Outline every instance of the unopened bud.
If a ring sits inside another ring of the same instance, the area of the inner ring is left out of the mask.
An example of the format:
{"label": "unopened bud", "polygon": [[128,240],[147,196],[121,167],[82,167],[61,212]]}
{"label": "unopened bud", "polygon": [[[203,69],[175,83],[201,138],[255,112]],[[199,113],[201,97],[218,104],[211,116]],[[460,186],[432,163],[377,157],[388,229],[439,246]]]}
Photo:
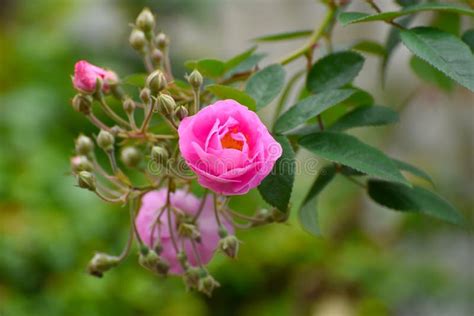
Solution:
{"label": "unopened bud", "polygon": [[135,103],[132,99],[128,98],[126,99],[125,99],[123,103],[123,107],[124,111],[128,114],[132,114],[134,111],[136,107]]}
{"label": "unopened bud", "polygon": [[187,117],[189,113],[188,112],[187,108],[181,105],[182,106],[177,107],[175,111],[175,115],[180,121]]}
{"label": "unopened bud", "polygon": [[115,125],[110,128],[110,133],[115,137],[120,134],[120,133],[124,131],[125,130],[121,127],[117,125]]}
{"label": "unopened bud", "polygon": [[272,219],[276,222],[284,222],[288,219],[289,213],[290,212],[283,212],[275,208],[272,211]]}
{"label": "unopened bud", "polygon": [[130,45],[136,50],[142,53],[146,44],[146,40],[145,35],[142,30],[137,29],[133,29],[130,35],[129,40]]}
{"label": "unopened bud", "polygon": [[195,90],[199,90],[203,83],[203,78],[201,74],[198,70],[194,69],[191,73],[187,78],[187,79],[189,83]]}
{"label": "unopened bud", "polygon": [[152,31],[155,26],[155,18],[149,8],[144,8],[138,16],[136,20],[136,26],[144,32],[146,33]]}
{"label": "unopened bud", "polygon": [[139,258],[139,263],[145,268],[151,271],[163,276],[167,274],[169,269],[169,264],[164,261],[154,250],[149,250],[146,254],[140,253]]}
{"label": "unopened bud", "polygon": [[176,107],[176,105],[175,101],[170,95],[164,94],[160,94],[157,98],[157,110],[166,116],[167,116],[171,115],[174,111]]}
{"label": "unopened bud", "polygon": [[220,250],[224,252],[225,254],[231,258],[236,258],[238,251],[239,247],[239,243],[238,239],[234,236],[233,235],[229,235],[219,240],[219,245],[218,245]]}
{"label": "unopened bud", "polygon": [[97,138],[97,143],[100,148],[107,152],[113,150],[113,148],[115,140],[114,136],[111,133],[104,130],[101,130],[98,135]]}
{"label": "unopened bud", "polygon": [[104,272],[105,272],[118,265],[119,261],[119,258],[115,256],[111,256],[107,254],[103,253],[96,253],[90,262],[87,269],[89,274],[90,274],[97,277],[102,277]]}
{"label": "unopened bud", "polygon": [[74,174],[76,174],[80,172],[81,171],[86,171],[91,172],[93,169],[93,165],[88,159],[86,156],[76,156],[71,158],[71,168]]}
{"label": "unopened bud", "polygon": [[78,180],[78,185],[80,188],[87,189],[91,191],[95,191],[96,189],[96,180],[94,176],[91,172],[85,171],[80,171],[78,175],[77,182]]}
{"label": "unopened bud", "polygon": [[201,269],[194,267],[188,267],[183,275],[183,280],[185,284],[187,289],[189,290],[198,288],[200,278],[202,274],[203,274]]}
{"label": "unopened bud", "polygon": [[180,223],[178,228],[178,232],[180,236],[198,241],[200,241],[201,236],[200,232],[196,226],[196,225],[189,223]]}
{"label": "unopened bud", "polygon": [[162,71],[158,70],[154,70],[147,78],[145,84],[147,88],[149,88],[153,96],[157,94],[161,91],[166,88],[167,84],[167,83],[166,79]]}
{"label": "unopened bud", "polygon": [[139,96],[142,101],[146,104],[148,104],[151,99],[151,93],[150,89],[145,87],[140,91],[140,95]]}
{"label": "unopened bud", "polygon": [[162,50],[166,48],[169,44],[169,38],[164,33],[160,33],[156,36],[155,40],[156,44],[160,50]]}
{"label": "unopened bud", "polygon": [[122,161],[127,167],[132,168],[136,167],[140,162],[142,158],[141,152],[135,147],[125,147],[121,152],[121,159]]}
{"label": "unopened bud", "polygon": [[158,64],[160,64],[163,58],[163,56],[162,52],[158,49],[154,49],[151,54],[151,57],[154,62]]}
{"label": "unopened bud", "polygon": [[207,274],[206,276],[200,278],[198,284],[198,291],[203,293],[210,297],[211,297],[213,292],[215,288],[219,287],[220,285],[211,275]]}
{"label": "unopened bud", "polygon": [[75,150],[77,154],[86,156],[90,154],[94,148],[94,144],[92,140],[88,137],[84,135],[81,135],[76,139],[75,144]]}
{"label": "unopened bud", "polygon": [[157,163],[163,165],[165,165],[167,161],[169,156],[168,151],[164,148],[160,146],[154,146],[151,151],[151,159]]}
{"label": "unopened bud", "polygon": [[91,111],[92,101],[92,97],[89,95],[76,94],[78,95],[75,95],[72,101],[72,105],[75,111],[82,113],[86,115],[89,115]]}

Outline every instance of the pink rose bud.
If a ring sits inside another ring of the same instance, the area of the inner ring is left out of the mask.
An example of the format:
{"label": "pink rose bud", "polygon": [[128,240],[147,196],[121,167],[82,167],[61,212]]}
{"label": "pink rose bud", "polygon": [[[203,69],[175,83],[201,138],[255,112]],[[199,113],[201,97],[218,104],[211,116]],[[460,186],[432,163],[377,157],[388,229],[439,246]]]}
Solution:
{"label": "pink rose bud", "polygon": [[93,93],[96,89],[97,79],[101,80],[103,84],[102,88],[103,92],[108,93],[110,90],[110,85],[118,81],[118,77],[114,72],[98,67],[87,62],[88,61],[81,60],[76,63],[75,66],[73,81],[74,88],[82,92],[89,93]]}
{"label": "pink rose bud", "polygon": [[[167,189],[162,189],[158,191],[152,191],[144,195],[142,199],[142,204],[136,219],[136,225],[138,233],[141,239],[150,249],[154,249],[158,244],[161,249],[160,256],[169,266],[169,274],[180,275],[184,273],[173,245],[169,228],[166,210],[161,216],[159,223],[156,223],[162,208],[166,203],[167,193]],[[196,248],[202,263],[207,264],[211,259],[219,243],[218,225],[214,216],[214,208],[212,196],[208,195],[205,202],[201,213],[195,224],[199,232],[199,241],[196,241]],[[198,212],[201,202],[201,200],[192,194],[178,188],[175,192],[170,194],[170,201],[171,207],[183,213],[191,218]],[[184,251],[192,267],[198,267],[198,260],[195,256],[190,238],[186,238],[179,234],[174,211],[171,212],[172,232],[180,248],[184,240]],[[221,215],[221,221],[229,233],[233,233],[233,226]]]}
{"label": "pink rose bud", "polygon": [[222,100],[204,108],[194,115],[184,118],[179,125],[179,147],[182,155],[190,168],[197,174],[199,183],[203,186],[223,195],[241,195],[258,186],[271,171],[276,161],[282,155],[282,149],[280,145],[270,134],[255,112],[249,110],[244,106],[233,100]]}

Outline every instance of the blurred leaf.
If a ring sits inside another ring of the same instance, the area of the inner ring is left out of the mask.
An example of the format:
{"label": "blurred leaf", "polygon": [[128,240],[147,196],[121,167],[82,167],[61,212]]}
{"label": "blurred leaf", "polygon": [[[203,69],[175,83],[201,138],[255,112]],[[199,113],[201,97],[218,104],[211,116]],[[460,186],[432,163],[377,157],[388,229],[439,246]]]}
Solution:
{"label": "blurred leaf", "polygon": [[196,61],[189,61],[185,62],[185,66],[191,70],[197,69],[204,77],[213,78],[217,78],[221,76],[224,72],[225,68],[225,63],[219,60],[213,59],[203,59]]}
{"label": "blurred leaf", "polygon": [[342,164],[365,173],[372,176],[389,181],[401,183],[405,185],[410,185],[400,172],[392,160],[379,150],[360,141],[356,138],[347,134],[332,132],[321,132],[303,137],[299,142],[300,145],[322,158]]}
{"label": "blurred leaf", "polygon": [[372,95],[368,92],[359,88],[355,87],[350,87],[355,90],[354,94],[351,95],[348,99],[344,100],[341,104],[347,107],[355,107],[367,105],[373,105],[374,103],[374,99]]}
{"label": "blurred leaf", "polygon": [[272,65],[268,66],[252,75],[246,85],[245,91],[249,95],[256,101],[256,109],[257,111],[261,109],[270,103],[280,92],[284,85],[285,81],[285,70],[281,65],[277,64]]}
{"label": "blurred leaf", "polygon": [[281,212],[286,213],[289,211],[289,202],[293,186],[295,171],[295,154],[290,143],[286,137],[275,135],[275,139],[279,142],[283,150],[282,156],[276,162],[271,172],[262,182],[258,187],[259,192],[264,200],[271,205],[279,209]]}
{"label": "blurred leaf", "polygon": [[298,212],[298,216],[300,223],[305,230],[311,234],[318,236],[320,235],[319,221],[318,217],[317,202],[317,197],[320,192],[327,186],[334,177],[336,173],[335,167],[332,163],[331,165],[324,167],[320,172],[317,178],[313,184],[305,198],[301,207]]}
{"label": "blurred leaf", "polygon": [[424,171],[412,165],[402,161],[396,159],[392,159],[397,167],[401,170],[406,171],[427,181],[434,186],[434,183],[430,176]]}
{"label": "blurred leaf", "polygon": [[435,68],[428,63],[419,58],[413,55],[410,60],[410,64],[411,68],[418,77],[422,80],[428,83],[433,84],[446,91],[452,91],[455,85],[451,79]]}
{"label": "blurred leaf", "polygon": [[324,57],[317,61],[312,67],[308,74],[306,86],[309,91],[313,93],[318,93],[327,90],[339,88],[353,80],[362,68],[365,59],[357,53],[349,51],[344,51],[331,54]]}
{"label": "blurred leaf", "polygon": [[384,206],[398,211],[415,212],[428,215],[456,224],[463,224],[463,217],[450,203],[434,193],[418,186],[409,187],[395,183],[377,180],[370,180],[368,183],[368,193],[371,198],[378,203]]}
{"label": "blurred leaf", "polygon": [[122,80],[122,83],[142,88],[143,87],[144,87],[146,79],[148,75],[149,74],[141,73],[136,73],[138,74],[133,74],[126,77]]}
{"label": "blurred leaf", "polygon": [[257,48],[257,46],[253,46],[253,47],[242,53],[233,57],[227,61],[226,61],[225,65],[225,69],[226,71],[232,69],[237,66],[244,61],[251,57],[254,52]]}
{"label": "blurred leaf", "polygon": [[279,41],[290,40],[309,37],[313,32],[312,30],[302,30],[300,31],[286,32],[268,35],[263,36],[253,39],[254,41],[259,42],[270,42]]}
{"label": "blurred leaf", "polygon": [[385,56],[386,52],[386,50],[382,45],[377,42],[370,40],[362,40],[358,42],[352,47],[353,50],[357,50],[357,51],[369,53],[378,56]]}
{"label": "blurred leaf", "polygon": [[236,66],[233,68],[228,70],[227,75],[227,77],[231,77],[232,75],[249,71],[253,70],[258,64],[266,55],[267,54],[261,53],[255,53],[257,54],[253,54],[249,57],[241,62]]}
{"label": "blurred leaf", "polygon": [[474,92],[474,56],[467,45],[458,38],[448,33],[429,27],[419,27],[408,30],[402,30],[400,35],[402,41],[413,53],[468,89]]}
{"label": "blurred leaf", "polygon": [[342,131],[353,128],[357,127],[370,126],[374,126],[390,124],[398,122],[399,118],[398,113],[387,107],[379,106],[367,106],[365,107],[357,108],[342,117],[329,128],[330,131]]}
{"label": "blurred leaf", "polygon": [[396,1],[400,6],[405,7],[412,5],[414,5],[420,2],[420,0],[396,0]]}
{"label": "blurred leaf", "polygon": [[459,36],[461,27],[461,16],[455,13],[443,12],[438,12],[432,26],[443,31],[450,33],[456,36]]}
{"label": "blurred leaf", "polygon": [[256,107],[255,100],[244,92],[236,89],[232,87],[221,85],[214,84],[206,86],[206,89],[215,95],[220,99],[224,100],[225,99],[232,99],[248,107],[250,110],[255,111]]}
{"label": "blurred leaf", "polygon": [[470,48],[473,53],[474,53],[474,29],[470,29],[466,31],[465,31],[463,35],[462,34],[462,39]]}
{"label": "blurred leaf", "polygon": [[338,19],[344,26],[349,24],[356,23],[374,21],[389,21],[395,19],[399,17],[424,11],[437,11],[450,12],[470,16],[474,16],[474,10],[467,9],[467,8],[450,4],[432,3],[427,3],[423,4],[418,4],[406,7],[399,11],[393,11],[374,14],[370,14],[359,12],[343,12],[339,14]]}
{"label": "blurred leaf", "polygon": [[300,101],[285,112],[278,118],[273,129],[277,133],[281,133],[295,128],[329,108],[349,98],[355,91],[351,89],[339,89],[322,92],[317,95],[310,96]]}

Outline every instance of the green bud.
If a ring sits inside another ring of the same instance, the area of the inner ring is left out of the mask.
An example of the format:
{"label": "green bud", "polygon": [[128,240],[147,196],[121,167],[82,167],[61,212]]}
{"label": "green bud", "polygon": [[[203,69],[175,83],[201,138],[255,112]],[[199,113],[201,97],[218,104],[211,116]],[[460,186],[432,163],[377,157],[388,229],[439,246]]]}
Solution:
{"label": "green bud", "polygon": [[128,114],[132,114],[134,111],[136,107],[135,103],[132,99],[128,98],[126,99],[125,99],[123,103],[123,107],[124,111]]}
{"label": "green bud", "polygon": [[198,287],[201,274],[201,269],[194,267],[188,267],[183,275],[183,280],[188,290],[195,289],[199,288]]}
{"label": "green bud", "polygon": [[88,116],[91,112],[92,101],[93,101],[92,97],[89,95],[76,94],[73,99],[72,101],[72,105],[75,111],[82,113]]}
{"label": "green bud", "polygon": [[211,275],[207,274],[206,276],[200,278],[198,284],[198,291],[203,293],[210,297],[212,296],[212,292],[213,292],[215,288],[219,287],[220,285]]}
{"label": "green bud", "polygon": [[104,272],[105,272],[118,265],[119,261],[119,258],[115,256],[111,256],[107,254],[103,253],[96,253],[88,265],[87,269],[89,274],[90,274],[97,277],[102,277]]}
{"label": "green bud", "polygon": [[86,156],[76,156],[71,158],[71,168],[74,174],[76,174],[80,172],[81,171],[86,171],[91,172],[94,168],[92,163],[90,162]]}
{"label": "green bud", "polygon": [[238,239],[234,236],[233,235],[229,235],[225,237],[221,239],[220,238],[219,244],[218,246],[221,251],[231,258],[236,258],[238,251],[239,247],[239,243]]}
{"label": "green bud", "polygon": [[125,165],[130,168],[134,168],[141,162],[142,156],[141,152],[135,147],[126,147],[122,149],[121,154],[121,159],[124,164]]}
{"label": "green bud", "polygon": [[96,189],[96,180],[94,176],[91,172],[85,171],[80,171],[78,175],[77,182],[78,180],[78,186],[81,188],[87,189],[91,191],[95,191]]}
{"label": "green bud", "polygon": [[90,154],[94,148],[94,144],[92,140],[88,137],[84,135],[81,135],[76,139],[75,144],[75,150],[77,154],[86,156]]}
{"label": "green bud", "polygon": [[107,152],[113,150],[114,146],[115,139],[113,135],[111,133],[104,130],[101,130],[98,135],[97,138],[97,143],[100,148]]}
{"label": "green bud", "polygon": [[200,240],[201,237],[200,232],[196,226],[196,225],[189,223],[180,223],[178,227],[178,232],[179,236],[192,239],[197,241],[201,241]]}
{"label": "green bud", "polygon": [[139,263],[145,268],[153,272],[163,276],[167,275],[169,268],[169,264],[164,261],[154,250],[150,250],[145,254],[140,253],[139,258]]}
{"label": "green bud", "polygon": [[195,90],[199,90],[203,83],[203,78],[199,71],[195,69],[191,73],[187,78],[187,79],[189,83]]}
{"label": "green bud", "polygon": [[133,29],[130,35],[129,40],[130,45],[136,50],[140,52],[143,52],[146,44],[146,40],[145,35],[142,30],[137,29]]}
{"label": "green bud", "polygon": [[163,56],[162,52],[158,49],[154,49],[151,54],[151,57],[154,62],[158,64],[160,64],[163,58]]}
{"label": "green bud", "polygon": [[166,78],[161,70],[155,70],[147,77],[146,82],[145,84],[147,88],[149,88],[153,96],[157,94],[161,91],[166,88],[167,84]]}
{"label": "green bud", "polygon": [[181,105],[182,106],[177,107],[174,113],[177,118],[181,121],[182,120],[186,117],[187,117],[189,113],[188,112],[187,108]]}
{"label": "green bud", "polygon": [[157,45],[160,50],[164,50],[169,44],[169,38],[163,33],[159,33],[155,38],[156,45]]}
{"label": "green bud", "polygon": [[153,146],[151,152],[151,159],[157,163],[163,165],[165,165],[166,164],[169,157],[168,151],[164,148],[160,146]]}
{"label": "green bud", "polygon": [[164,94],[161,93],[157,98],[157,107],[158,111],[167,116],[171,115],[174,111],[176,107],[176,105],[175,101],[170,95]]}
{"label": "green bud", "polygon": [[139,96],[142,101],[146,104],[148,104],[151,99],[151,93],[150,89],[145,87],[140,92],[140,96]]}
{"label": "green bud", "polygon": [[289,212],[284,213],[279,210],[275,208],[272,211],[272,217],[273,221],[278,222],[285,222],[288,218],[289,214],[288,214]]}
{"label": "green bud", "polygon": [[136,26],[144,32],[146,33],[149,32],[154,29],[155,25],[155,18],[149,8],[144,8],[138,16],[136,20]]}

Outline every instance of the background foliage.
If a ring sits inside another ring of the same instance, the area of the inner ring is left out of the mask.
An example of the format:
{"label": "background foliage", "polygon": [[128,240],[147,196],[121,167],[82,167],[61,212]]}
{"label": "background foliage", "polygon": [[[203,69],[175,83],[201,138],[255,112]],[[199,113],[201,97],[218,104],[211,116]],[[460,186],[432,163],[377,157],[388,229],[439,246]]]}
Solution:
{"label": "background foliage", "polygon": [[[292,213],[289,224],[277,224],[239,233],[244,243],[237,263],[218,255],[210,268],[222,285],[212,299],[184,291],[180,279],[159,279],[151,276],[130,257],[126,263],[102,279],[90,278],[83,270],[95,249],[118,253],[127,235],[127,213],[125,209],[107,207],[92,195],[74,187],[74,180],[68,173],[74,137],[81,131],[93,133],[94,129],[69,107],[68,101],[74,93],[68,79],[76,60],[86,58],[97,64],[113,68],[120,74],[142,72],[140,60],[126,44],[129,30],[126,26],[145,4],[158,12],[171,36],[181,36],[173,53],[174,69],[179,75],[184,73],[183,61],[213,55],[223,60],[253,45],[243,40],[276,31],[256,16],[235,11],[236,23],[249,23],[253,26],[234,43],[235,51],[214,50],[212,38],[224,21],[212,19],[234,8],[228,1],[143,1],[85,1],[41,0],[41,1],[0,1],[0,315],[277,315],[300,314],[328,315],[330,310],[337,315],[468,315],[473,309],[472,235],[467,230],[425,217],[389,213],[365,198],[357,186],[337,176],[321,194],[318,207],[325,240],[314,238],[299,228],[296,211]],[[391,63],[411,65],[416,74],[429,82],[421,83],[407,68],[396,76],[389,77],[384,92],[375,96],[378,102],[401,111],[401,125],[357,134],[372,144],[379,144],[397,158],[417,162],[432,175],[440,191],[469,218],[472,207],[472,140],[473,94],[439,72],[429,75],[422,60],[410,57],[406,50],[391,56]],[[320,8],[312,2],[300,0],[274,3],[280,30],[295,28],[283,7],[301,11],[310,8],[316,16]],[[313,180],[299,173],[291,202],[295,208],[301,204]],[[449,15],[431,13],[421,16],[422,22],[437,21],[442,27],[472,23]],[[256,192],[233,201],[233,208],[246,212],[264,203]],[[366,65],[362,71],[360,84],[369,90],[378,80]],[[249,84],[245,90],[257,100],[257,108],[269,102],[272,95],[263,95]],[[285,47],[263,46],[274,56],[284,55]],[[247,8],[259,9],[270,4],[266,1],[246,2]],[[349,39],[342,34],[349,31],[339,26],[335,30],[336,42]],[[364,37],[368,29],[354,27],[353,38]],[[360,50],[380,52],[380,47],[366,44]],[[214,36],[232,36],[232,28],[225,28]],[[301,19],[305,28],[312,28],[314,19]],[[197,34],[185,29],[186,25],[199,25]],[[370,12],[362,5],[353,10]],[[376,58],[366,60],[376,66]],[[417,86],[414,90],[405,81]],[[382,89],[378,84],[371,91]],[[302,151],[300,159],[309,153]]]}

